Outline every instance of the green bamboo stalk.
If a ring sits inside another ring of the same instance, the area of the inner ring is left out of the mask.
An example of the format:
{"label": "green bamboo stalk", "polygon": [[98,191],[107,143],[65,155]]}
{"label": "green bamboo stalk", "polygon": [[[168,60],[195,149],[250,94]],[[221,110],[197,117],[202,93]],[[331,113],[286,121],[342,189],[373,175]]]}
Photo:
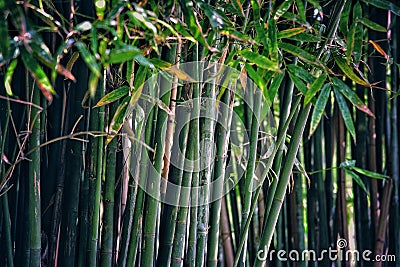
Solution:
{"label": "green bamboo stalk", "polygon": [[[294,163],[304,130],[309,114],[311,108],[311,104],[309,104],[302,109],[300,115],[294,127],[294,131],[283,167],[282,172],[277,188],[271,208],[270,213],[267,220],[266,227],[260,242],[260,248],[264,249],[265,247],[265,252],[268,253],[274,230],[284,198],[289,180],[290,176]],[[261,260],[258,257],[255,261],[254,266],[262,266],[263,264]]]}
{"label": "green bamboo stalk", "polygon": [[[153,266],[156,255],[155,251],[156,241],[157,221],[159,205],[161,170],[164,153],[165,132],[166,130],[164,125],[168,118],[168,114],[163,110],[159,109],[158,111],[155,140],[154,144],[155,148],[154,167],[155,175],[158,176],[148,180],[147,188],[150,195],[147,199],[144,218],[145,222],[143,232],[143,256],[140,263],[145,266]],[[165,105],[169,106],[170,100],[172,82],[162,77],[160,80],[160,99]],[[176,50],[177,46],[173,45],[170,49],[163,49],[162,54],[162,59],[174,64],[176,57]]]}
{"label": "green bamboo stalk", "polygon": [[[97,266],[98,256],[98,239],[100,223],[100,211],[101,193],[101,189],[103,169],[105,165],[103,165],[103,155],[104,147],[103,149],[104,137],[97,137],[98,143],[92,143],[93,149],[97,150],[94,165],[95,174],[91,183],[89,190],[91,205],[92,209],[90,210],[88,231],[89,235],[87,249],[87,266]],[[97,120],[97,130],[104,131],[104,127],[105,107],[101,106],[98,111],[94,114],[92,114],[93,118]],[[104,96],[105,92],[106,78],[106,73],[104,73],[99,86],[96,92],[96,99],[100,99]]]}
{"label": "green bamboo stalk", "polygon": [[[254,99],[252,119],[250,135],[250,145],[248,161],[246,169],[245,178],[244,176],[245,182],[244,203],[242,209],[241,232],[241,236],[243,236],[245,243],[244,247],[246,247],[246,241],[248,234],[245,228],[245,224],[249,217],[250,209],[252,198],[254,175],[256,164],[256,158],[258,138],[258,133],[260,122],[260,116],[262,95],[261,91],[257,90],[254,95]],[[246,250],[241,250],[236,253],[241,253],[241,258],[238,266],[245,266],[246,262]]]}
{"label": "green bamboo stalk", "polygon": [[[41,223],[40,180],[41,150],[37,148],[31,155],[31,162],[29,165],[29,212],[29,223],[30,243],[29,247],[30,255],[30,266],[40,266],[41,258]],[[40,145],[41,117],[36,113],[40,110],[32,106],[29,114],[30,118],[31,134],[29,141],[29,148],[30,150]],[[41,91],[34,87],[32,94],[32,103],[39,106],[41,101]]]}
{"label": "green bamboo stalk", "polygon": [[[197,228],[195,223],[197,216],[197,207],[189,205],[196,201],[197,201],[197,189],[187,190],[191,187],[194,188],[198,185],[199,153],[199,125],[200,103],[200,87],[199,83],[193,83],[192,86],[193,90],[192,94],[193,108],[191,112],[191,118],[188,142],[188,147],[186,152],[187,164],[185,164],[182,181],[182,187],[187,188],[181,192],[180,198],[180,202],[182,205],[179,209],[176,222],[176,227],[172,250],[171,263],[172,267],[182,266],[182,259],[185,249],[188,213],[190,208],[190,227],[188,235],[188,248],[186,265],[193,266],[195,262],[196,232]],[[199,80],[199,68],[197,60],[198,54],[198,45],[194,45],[192,59],[195,62],[193,68],[193,75],[195,80]],[[189,201],[192,196],[192,202]]]}
{"label": "green bamboo stalk", "polygon": [[[202,143],[200,149],[200,165],[202,168],[200,172],[199,197],[200,206],[198,207],[197,230],[196,259],[196,266],[205,266],[205,257],[208,233],[209,213],[208,203],[210,198],[210,185],[212,173],[212,167],[214,159],[211,155],[214,155],[214,139],[216,112],[215,102],[216,82],[214,77],[210,83],[205,85],[202,92],[202,107],[204,110],[200,127],[200,139]],[[208,75],[212,77],[217,71],[215,66],[210,69]]]}
{"label": "green bamboo stalk", "polygon": [[229,90],[227,89],[221,99],[222,103],[218,104],[220,109],[219,113],[221,117],[219,123],[216,127],[216,157],[213,178],[214,184],[212,193],[214,196],[215,201],[211,205],[210,228],[208,243],[207,266],[217,266],[218,262],[218,249],[219,239],[220,221],[222,198],[221,198],[224,188],[224,181],[226,166],[226,158],[228,147],[228,142],[230,137],[231,117],[232,119],[233,97],[236,90]]}
{"label": "green bamboo stalk", "polygon": [[[175,185],[181,186],[183,175],[183,170],[184,166],[188,135],[190,124],[190,113],[186,111],[186,107],[180,108],[178,107],[176,112],[177,129],[183,129],[179,131],[181,132],[175,131],[174,138],[175,141],[171,152],[171,157],[179,155],[178,161],[170,167],[169,181]],[[175,228],[178,211],[178,205],[173,205],[165,204],[161,219],[163,223],[160,230],[160,241],[159,254],[157,260],[157,266],[171,266],[171,257],[175,232]],[[170,188],[167,187],[166,196],[171,203],[178,203],[180,196],[180,192],[174,192],[176,187],[174,187],[172,193]],[[189,90],[182,89],[186,91],[182,94],[187,96]],[[188,89],[189,86],[184,86]]]}
{"label": "green bamboo stalk", "polygon": [[[104,190],[104,198],[103,202],[104,207],[104,211],[102,223],[101,250],[101,266],[113,266],[113,248],[114,214],[114,206],[115,200],[114,195],[115,189],[116,167],[116,158],[117,142],[117,138],[113,138],[110,143],[106,147],[106,170]],[[110,106],[109,110],[110,118],[116,111],[118,107],[118,102],[113,102]]]}

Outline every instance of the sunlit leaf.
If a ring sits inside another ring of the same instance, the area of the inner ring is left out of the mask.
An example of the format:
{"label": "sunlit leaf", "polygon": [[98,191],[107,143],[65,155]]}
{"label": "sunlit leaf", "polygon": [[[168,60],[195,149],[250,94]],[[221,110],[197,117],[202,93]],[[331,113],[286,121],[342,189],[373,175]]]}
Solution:
{"label": "sunlit leaf", "polygon": [[326,83],[322,88],[320,93],[318,97],[312,114],[311,121],[310,131],[309,136],[311,136],[317,128],[319,124],[324,113],[327,102],[328,102],[331,90],[331,87],[329,83]]}
{"label": "sunlit leaf", "polygon": [[277,9],[274,15],[274,19],[276,20],[280,18],[289,8],[292,5],[293,1],[294,0],[284,0],[282,3]]}
{"label": "sunlit leaf", "polygon": [[386,175],[381,174],[367,170],[359,168],[354,166],[351,169],[365,176],[376,179],[389,179],[390,177]]}
{"label": "sunlit leaf", "polygon": [[12,96],[13,96],[12,87],[11,89],[11,84],[15,68],[16,68],[18,62],[17,59],[13,59],[15,60],[12,60],[7,69],[7,71],[4,79],[4,83],[7,95]]}
{"label": "sunlit leaf", "polygon": [[375,42],[371,40],[369,40],[369,43],[372,44],[375,49],[379,53],[383,56],[384,56],[387,61],[389,61],[389,57],[386,53],[381,47],[380,45]]}
{"label": "sunlit leaf", "polygon": [[346,60],[339,55],[340,56],[334,56],[335,61],[344,74],[353,81],[361,85],[370,87],[370,85],[368,81],[360,77],[356,74],[354,72],[352,68],[347,64]]}
{"label": "sunlit leaf", "polygon": [[95,107],[99,107],[113,102],[123,97],[129,93],[130,88],[127,86],[122,86],[112,91],[101,98],[95,106]]}
{"label": "sunlit leaf", "polygon": [[321,88],[325,82],[325,81],[327,77],[325,74],[321,74],[311,85],[310,87],[305,94],[304,105],[306,105],[313,99],[316,94]]}
{"label": "sunlit leaf", "polygon": [[292,28],[288,29],[278,32],[277,38],[279,39],[288,38],[292,37],[304,32],[306,29],[302,27],[298,27],[296,28]]}
{"label": "sunlit leaf", "polygon": [[149,60],[154,66],[160,69],[168,72],[175,76],[179,79],[185,81],[194,82],[195,80],[187,73],[181,69],[180,70],[177,66],[170,63],[162,60],[158,58],[153,58]]}
{"label": "sunlit leaf", "polygon": [[96,77],[100,77],[101,75],[101,68],[99,64],[97,62],[94,56],[90,53],[85,44],[79,41],[75,43],[75,45],[78,49],[82,57],[82,58],[92,72]]}
{"label": "sunlit leaf", "polygon": [[255,64],[259,67],[265,69],[273,71],[279,71],[279,69],[278,62],[275,62],[262,55],[259,54],[251,51],[249,50],[242,50],[244,51],[240,51],[240,54],[250,62]]}
{"label": "sunlit leaf", "polygon": [[257,86],[261,89],[263,89],[265,87],[265,83],[263,79],[254,69],[250,64],[246,63],[245,64],[245,65],[247,73]]}
{"label": "sunlit leaf", "polygon": [[346,168],[350,169],[350,168],[355,166],[356,162],[355,160],[346,160],[342,162],[341,162],[339,166],[339,168]]}
{"label": "sunlit leaf", "polygon": [[373,113],[371,111],[358,96],[355,92],[342,81],[339,78],[335,77],[333,79],[333,83],[334,87],[338,89],[356,108],[372,117],[375,117]]}
{"label": "sunlit leaf", "polygon": [[348,107],[345,99],[338,89],[335,86],[334,88],[335,98],[336,98],[339,108],[341,112],[342,117],[347,129],[350,133],[353,138],[354,141],[356,141],[356,136],[355,129],[352,117],[350,111]]}
{"label": "sunlit leaf", "polygon": [[242,33],[233,29],[228,29],[230,30],[221,30],[219,33],[233,39],[240,41],[247,42],[251,44],[257,43],[250,37],[251,36]]}
{"label": "sunlit leaf", "polygon": [[390,1],[386,0],[361,0],[366,3],[382,9],[389,10],[393,11],[392,12],[398,16],[400,16],[400,7],[394,3]]}

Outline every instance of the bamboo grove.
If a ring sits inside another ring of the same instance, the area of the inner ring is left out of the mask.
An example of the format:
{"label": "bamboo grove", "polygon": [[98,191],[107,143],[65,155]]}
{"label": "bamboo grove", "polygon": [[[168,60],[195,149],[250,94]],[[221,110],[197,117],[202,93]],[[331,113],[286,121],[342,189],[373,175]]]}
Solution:
{"label": "bamboo grove", "polygon": [[[305,0],[145,1],[102,0],[78,1],[42,0],[30,1],[0,0],[0,156],[0,266],[340,266],[399,266],[400,250],[399,163],[399,105],[398,101],[400,61],[399,48],[399,2],[387,0]],[[371,251],[371,262],[361,257],[355,262],[342,257],[301,258],[284,260],[276,251],[315,251],[318,256],[330,247],[342,256],[352,251]]]}

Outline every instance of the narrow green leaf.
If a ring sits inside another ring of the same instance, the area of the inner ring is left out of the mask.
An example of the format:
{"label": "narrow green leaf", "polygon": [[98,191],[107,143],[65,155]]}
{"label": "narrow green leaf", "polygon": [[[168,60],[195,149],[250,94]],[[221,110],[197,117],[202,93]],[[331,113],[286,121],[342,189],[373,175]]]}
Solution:
{"label": "narrow green leaf", "polygon": [[107,136],[107,144],[114,138],[121,128],[125,119],[128,106],[129,102],[130,102],[131,96],[126,96],[122,101],[118,107],[111,121],[109,128],[109,136]]}
{"label": "narrow green leaf", "polygon": [[367,170],[359,168],[354,166],[351,169],[365,176],[376,179],[389,179],[390,177],[386,175],[381,174]]}
{"label": "narrow green leaf", "polygon": [[309,89],[307,91],[305,95],[304,103],[305,107],[314,97],[319,90],[320,90],[324,83],[327,77],[325,74],[321,74],[311,85]]}
{"label": "narrow green leaf", "polygon": [[234,0],[232,1],[234,8],[235,6],[235,9],[239,11],[239,12],[243,17],[245,16],[243,8],[240,0]]}
{"label": "narrow green leaf", "polygon": [[374,30],[374,31],[383,32],[387,32],[387,29],[379,24],[372,21],[366,18],[365,18],[362,17],[357,19],[359,22],[368,28]]}
{"label": "narrow green leaf", "polygon": [[344,74],[353,81],[361,85],[370,87],[370,85],[368,81],[364,79],[359,77],[358,75],[354,73],[353,69],[348,65],[345,59],[343,59],[340,55],[338,56],[334,56],[334,59],[337,64]]}
{"label": "narrow green leaf", "polygon": [[113,102],[123,97],[129,93],[130,88],[127,86],[122,86],[112,91],[101,98],[95,106],[95,107],[99,107]]}
{"label": "narrow green leaf", "polygon": [[333,84],[353,105],[357,107],[356,108],[372,117],[375,117],[371,110],[367,107],[364,103],[353,90],[349,87],[343,81],[336,77],[334,77],[333,80]]}
{"label": "narrow green leaf", "polygon": [[26,51],[25,48],[21,48],[21,57],[24,64],[27,69],[28,69],[32,76],[36,81],[40,90],[41,90],[43,94],[48,100],[50,103],[52,100],[52,94],[56,94],[56,93],[52,86],[50,81],[45,73],[39,64],[33,57],[33,56]]}
{"label": "narrow green leaf", "polygon": [[256,64],[258,67],[269,70],[274,71],[279,71],[278,61],[277,63],[275,60],[275,62],[262,55],[256,53],[249,50],[244,50],[240,52],[241,55],[252,63]]}
{"label": "narrow green leaf", "polygon": [[345,5],[341,14],[340,20],[339,23],[339,28],[342,33],[346,35],[348,34],[348,30],[349,30],[348,26],[348,22],[350,15],[351,8],[352,2],[353,1],[346,1]]}
{"label": "narrow green leaf", "polygon": [[97,62],[94,56],[90,53],[85,44],[79,41],[75,43],[75,45],[78,49],[83,59],[89,68],[96,77],[100,77],[101,75],[101,68],[99,64]]}
{"label": "narrow green leaf", "polygon": [[296,76],[299,77],[307,83],[311,84],[313,83],[315,79],[310,72],[306,70],[306,69],[295,64],[291,64],[287,65],[287,67],[290,72]]}
{"label": "narrow green leaf", "polygon": [[389,10],[390,10],[395,14],[398,16],[400,16],[400,7],[396,5],[392,2],[385,0],[361,0],[366,3],[382,9]]}
{"label": "narrow green leaf", "polygon": [[321,41],[321,37],[305,32],[292,36],[290,37],[288,37],[288,39],[297,41],[302,42],[310,43],[313,42],[319,42]]}
{"label": "narrow green leaf", "polygon": [[247,73],[257,86],[261,89],[263,89],[265,87],[265,83],[263,79],[254,69],[250,64],[246,63],[245,64],[245,65]]}
{"label": "narrow green leaf", "polygon": [[219,33],[222,35],[228,36],[230,38],[241,41],[247,42],[251,44],[255,44],[256,43],[249,35],[245,34],[242,33],[233,29],[229,29],[227,30],[221,30]]}
{"label": "narrow green leaf", "polygon": [[306,15],[305,4],[304,6],[303,0],[297,0],[295,1],[299,14],[300,18],[305,21],[306,19]]}
{"label": "narrow green leaf", "polygon": [[304,32],[306,29],[302,27],[295,27],[297,28],[292,28],[288,29],[278,32],[277,38],[279,39],[288,38],[292,37]]}
{"label": "narrow green leaf", "polygon": [[354,5],[353,12],[353,19],[355,23],[355,32],[354,41],[353,54],[355,65],[356,63],[357,66],[360,61],[362,53],[363,32],[363,28],[362,24],[357,22],[358,18],[362,18],[362,9],[361,4],[357,1],[358,2]]}
{"label": "narrow green leaf", "polygon": [[271,17],[268,23],[268,47],[269,57],[270,57],[272,61],[276,62],[278,61],[278,57],[277,30],[275,20]]}
{"label": "narrow green leaf", "polygon": [[282,42],[278,42],[278,46],[283,50],[293,55],[298,57],[300,59],[309,64],[314,65],[321,67],[324,67],[322,63],[313,55],[300,48],[297,46],[287,43]]}
{"label": "narrow green leaf", "polygon": [[282,82],[285,75],[285,71],[282,71],[282,73],[276,73],[276,74],[273,78],[271,83],[268,89],[267,95],[266,99],[268,99],[267,103],[268,101],[269,106],[272,106],[272,102],[273,103],[277,92]]}
{"label": "narrow green leaf", "polygon": [[99,79],[92,71],[89,76],[88,85],[88,89],[91,97],[94,97],[96,92]]}
{"label": "narrow green leaf", "polygon": [[369,193],[364,183],[360,177],[355,173],[352,171],[348,169],[345,169],[345,172],[352,177],[353,180],[362,188],[365,193],[369,196]]}
{"label": "narrow green leaf", "polygon": [[257,34],[256,41],[262,43],[266,48],[267,46],[267,40],[263,25],[261,24],[262,22],[260,12],[260,8],[259,4],[257,0],[251,0],[251,5],[253,10],[253,14],[254,20],[253,18],[254,24],[254,25]]}
{"label": "narrow green leaf", "polygon": [[7,95],[12,96],[13,96],[13,94],[11,86],[12,79],[14,72],[15,69],[17,65],[18,61],[19,60],[15,59],[13,60],[12,60],[9,66],[8,66],[4,81],[6,91]]}
{"label": "narrow green leaf", "polygon": [[328,102],[331,90],[331,87],[329,83],[327,83],[322,87],[321,92],[318,97],[314,108],[311,120],[311,123],[309,136],[311,136],[317,128],[319,124],[324,113],[327,102]]}
{"label": "narrow green leaf", "polygon": [[290,69],[289,72],[289,76],[291,80],[299,91],[304,95],[305,95],[308,89],[305,83],[295,74],[290,72]]}
{"label": "narrow green leaf", "polygon": [[354,46],[355,46],[354,41],[356,33],[356,26],[357,22],[354,22],[350,28],[347,35],[347,42],[346,59],[346,64],[350,64],[350,63],[352,60],[351,55],[353,54]]}
{"label": "narrow green leaf", "polygon": [[334,91],[337,102],[343,119],[347,129],[350,133],[353,138],[354,141],[356,141],[356,138],[355,129],[352,117],[350,111],[348,107],[345,99],[338,89],[335,87],[334,86]]}
{"label": "narrow green leaf", "polygon": [[280,18],[284,13],[286,13],[290,6],[292,5],[293,1],[294,0],[284,0],[282,4],[278,7],[274,15],[274,19],[276,20]]}
{"label": "narrow green leaf", "polygon": [[108,58],[107,63],[112,64],[122,63],[128,61],[135,59],[138,55],[142,55],[140,49],[134,46],[125,45],[127,46],[117,47],[115,48],[110,50],[110,53]]}

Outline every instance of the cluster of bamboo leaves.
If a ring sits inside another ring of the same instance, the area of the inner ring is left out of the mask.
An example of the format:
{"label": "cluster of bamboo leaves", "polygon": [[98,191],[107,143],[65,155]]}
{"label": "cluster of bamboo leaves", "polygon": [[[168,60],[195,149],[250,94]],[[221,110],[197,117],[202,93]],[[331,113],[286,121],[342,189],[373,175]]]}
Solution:
{"label": "cluster of bamboo leaves", "polygon": [[[373,250],[374,254],[391,253],[400,256],[399,217],[399,177],[397,100],[399,61],[397,38],[399,30],[396,20],[400,13],[400,7],[389,0],[286,1],[143,1],[132,3],[128,1],[24,1],[0,0],[0,65],[1,69],[0,104],[0,265],[15,266],[98,266],[262,266],[267,262],[256,256],[260,250],[283,249],[314,249],[318,251],[336,246],[336,238],[355,239],[356,248]],[[181,68],[185,63],[200,61],[207,65],[193,64],[190,70]],[[271,257],[269,264],[278,266],[284,264]],[[173,192],[174,185],[192,189]],[[231,75],[222,65],[236,71],[236,77]],[[161,200],[168,199],[184,205],[173,205]],[[225,78],[226,83],[221,83],[215,73]],[[325,259],[321,264],[329,266],[331,260]]]}

